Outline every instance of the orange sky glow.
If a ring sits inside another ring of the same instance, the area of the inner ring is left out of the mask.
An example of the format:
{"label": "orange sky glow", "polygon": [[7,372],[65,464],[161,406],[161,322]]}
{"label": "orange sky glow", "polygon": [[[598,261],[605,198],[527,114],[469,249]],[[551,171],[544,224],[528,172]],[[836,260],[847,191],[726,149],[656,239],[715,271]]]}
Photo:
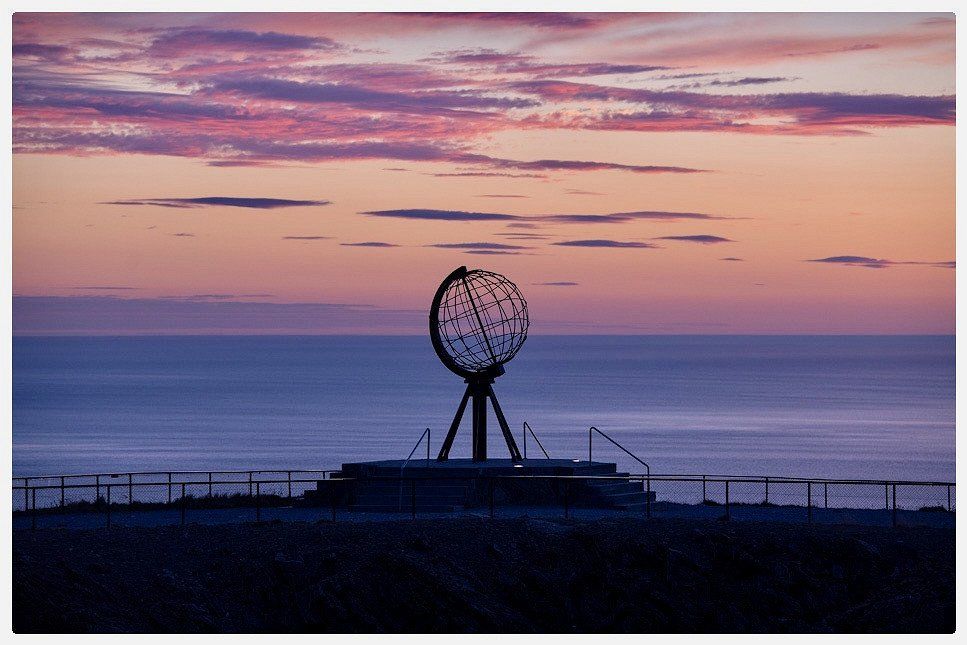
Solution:
{"label": "orange sky glow", "polygon": [[14,332],[18,334],[195,333],[425,333],[427,307],[439,280],[460,264],[507,274],[529,301],[533,334],[954,333],[955,296],[955,104],[953,15],[907,14],[311,14],[16,14],[13,19]]}

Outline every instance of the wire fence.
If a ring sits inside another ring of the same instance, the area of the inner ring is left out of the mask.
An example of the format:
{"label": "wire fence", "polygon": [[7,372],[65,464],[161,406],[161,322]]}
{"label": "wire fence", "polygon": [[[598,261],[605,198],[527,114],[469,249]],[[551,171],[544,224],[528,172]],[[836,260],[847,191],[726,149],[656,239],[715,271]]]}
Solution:
{"label": "wire fence", "polygon": [[276,519],[311,520],[363,519],[391,515],[430,516],[466,513],[495,517],[544,516],[587,518],[617,515],[728,520],[952,526],[956,505],[954,482],[936,482],[814,479],[728,475],[522,476],[416,476],[345,479],[332,470],[168,472],[93,474],[13,478],[14,527],[142,525],[260,521]]}

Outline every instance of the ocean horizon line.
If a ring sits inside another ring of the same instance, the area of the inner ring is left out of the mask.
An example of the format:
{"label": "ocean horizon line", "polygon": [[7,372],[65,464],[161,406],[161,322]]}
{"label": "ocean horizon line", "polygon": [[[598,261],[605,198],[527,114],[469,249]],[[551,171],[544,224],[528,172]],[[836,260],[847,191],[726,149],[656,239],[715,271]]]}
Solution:
{"label": "ocean horizon line", "polygon": [[[188,338],[293,337],[357,337],[388,338],[421,338],[426,336],[426,332],[389,334],[385,333],[308,333],[300,332],[286,333],[274,332],[252,333],[182,333],[166,331],[153,333],[12,333],[12,339],[47,338],[160,338],[169,337]],[[834,332],[815,333],[809,332],[755,332],[733,333],[716,332],[706,333],[671,332],[656,332],[652,333],[529,333],[528,337],[694,337],[786,337],[793,338],[814,337],[818,338],[839,337],[867,338],[956,337],[956,332],[942,333],[880,333]]]}

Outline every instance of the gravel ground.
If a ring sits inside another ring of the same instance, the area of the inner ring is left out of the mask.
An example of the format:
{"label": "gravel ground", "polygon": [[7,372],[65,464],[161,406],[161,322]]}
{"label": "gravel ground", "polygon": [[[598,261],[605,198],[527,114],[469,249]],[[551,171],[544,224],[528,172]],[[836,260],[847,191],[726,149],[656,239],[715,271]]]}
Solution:
{"label": "gravel ground", "polygon": [[463,516],[443,519],[240,523],[98,529],[15,529],[13,537],[13,619],[16,632],[299,632],[303,631],[342,632],[760,632],[952,632],[954,628],[954,530],[925,527],[846,526],[619,517],[569,520],[545,518],[492,519]]}

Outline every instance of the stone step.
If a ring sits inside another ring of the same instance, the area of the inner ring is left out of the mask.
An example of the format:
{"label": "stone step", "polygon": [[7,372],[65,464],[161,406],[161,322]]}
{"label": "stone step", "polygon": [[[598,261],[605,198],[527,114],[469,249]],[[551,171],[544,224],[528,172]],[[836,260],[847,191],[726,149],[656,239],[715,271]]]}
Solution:
{"label": "stone step", "polygon": [[[402,486],[399,482],[393,483],[361,482],[357,487],[357,491],[366,493],[383,494],[399,493],[401,489],[405,494],[409,494],[413,489],[412,483],[403,481]],[[468,486],[462,486],[424,482],[418,482],[415,487],[417,494],[426,493],[461,495],[465,495],[468,489]]]}

